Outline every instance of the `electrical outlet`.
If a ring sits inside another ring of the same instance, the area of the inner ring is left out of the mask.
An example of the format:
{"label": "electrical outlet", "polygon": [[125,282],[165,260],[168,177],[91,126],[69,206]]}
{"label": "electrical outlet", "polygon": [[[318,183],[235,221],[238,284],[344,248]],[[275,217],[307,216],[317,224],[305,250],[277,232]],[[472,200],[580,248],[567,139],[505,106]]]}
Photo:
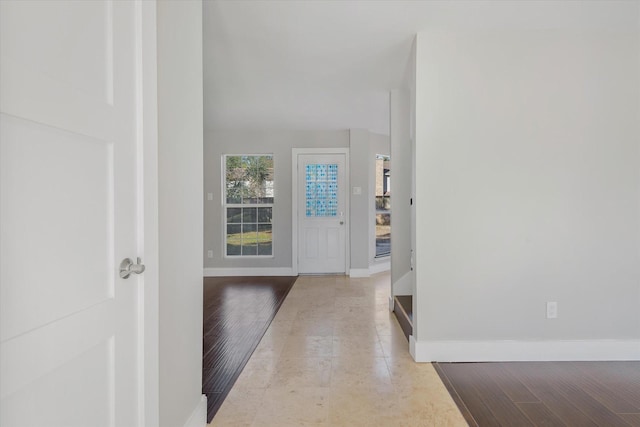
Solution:
{"label": "electrical outlet", "polygon": [[208,258],[213,258],[213,252],[212,250],[208,250],[207,253]]}
{"label": "electrical outlet", "polygon": [[547,302],[546,309],[546,318],[549,319],[553,319],[557,318],[558,314],[558,309],[557,302]]}

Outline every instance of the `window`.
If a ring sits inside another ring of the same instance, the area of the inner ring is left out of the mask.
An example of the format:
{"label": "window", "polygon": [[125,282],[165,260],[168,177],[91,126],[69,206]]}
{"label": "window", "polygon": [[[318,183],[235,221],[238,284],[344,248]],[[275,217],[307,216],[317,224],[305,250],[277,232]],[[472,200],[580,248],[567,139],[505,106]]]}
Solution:
{"label": "window", "polygon": [[376,174],[375,201],[376,246],[376,258],[380,257],[389,256],[391,252],[391,219],[390,164],[390,157],[383,155],[376,155],[376,162],[375,166]]}
{"label": "window", "polygon": [[230,257],[245,256],[273,256],[272,226],[274,194],[273,179],[273,155],[225,155],[223,159],[225,167],[225,182],[224,205],[226,236],[225,241],[226,255]]}

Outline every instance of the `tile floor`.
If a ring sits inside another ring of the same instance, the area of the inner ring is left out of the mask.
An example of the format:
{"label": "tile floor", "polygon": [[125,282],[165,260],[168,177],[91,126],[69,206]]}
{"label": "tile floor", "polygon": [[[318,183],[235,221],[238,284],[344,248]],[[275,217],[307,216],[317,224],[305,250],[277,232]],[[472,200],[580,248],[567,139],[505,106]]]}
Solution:
{"label": "tile floor", "polygon": [[431,364],[416,364],[408,353],[408,344],[394,316],[388,309],[390,278],[387,272],[369,278],[353,279],[346,276],[300,276],[210,426],[439,426],[463,426],[467,425]]}

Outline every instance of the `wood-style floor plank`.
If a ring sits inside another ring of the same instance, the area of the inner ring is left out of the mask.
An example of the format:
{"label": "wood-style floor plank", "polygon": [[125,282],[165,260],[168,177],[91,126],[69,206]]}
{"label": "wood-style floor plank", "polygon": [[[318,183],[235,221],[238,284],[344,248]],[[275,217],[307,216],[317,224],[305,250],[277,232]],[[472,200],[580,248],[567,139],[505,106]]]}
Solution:
{"label": "wood-style floor plank", "polygon": [[208,423],[213,418],[261,339],[295,281],[297,277],[211,277],[204,279],[203,300],[203,391],[208,397]]}
{"label": "wood-style floor plank", "polygon": [[626,394],[616,391],[616,387],[610,388],[593,378],[590,374],[590,369],[583,369],[575,363],[563,363],[562,370],[572,378],[578,379],[581,388],[592,397],[604,405],[608,407],[610,411],[617,414],[632,413],[640,413],[640,405],[635,405],[628,400]]}
{"label": "wood-style floor plank", "polygon": [[620,414],[621,417],[630,425],[634,427],[640,427],[640,413],[636,413],[638,414]]}
{"label": "wood-style floor plank", "polygon": [[584,374],[589,376],[619,395],[621,399],[625,400],[634,406],[640,408],[640,362],[635,361],[633,362],[573,362],[576,366],[580,368]]}
{"label": "wood-style floor plank", "polygon": [[504,364],[505,368],[521,381],[559,418],[568,426],[576,425],[594,427],[598,426],[594,422],[564,397],[553,385],[555,378],[545,366],[544,362],[534,362],[530,363],[518,363]]}
{"label": "wood-style floor plank", "polygon": [[567,400],[584,413],[595,423],[600,426],[617,427],[629,427],[625,421],[587,393],[582,388],[582,376],[573,376],[564,369],[566,365],[571,365],[566,362],[549,362],[549,368],[555,379],[552,385],[564,395]]}
{"label": "wood-style floor plank", "polygon": [[459,368],[465,364],[455,364],[455,369],[451,368],[453,364],[438,364],[449,379],[453,385],[458,394],[465,404],[478,426],[485,427],[500,426],[500,424],[491,411],[480,396],[479,392],[475,386],[476,381],[465,374],[464,370]]}
{"label": "wood-style floor plank", "polygon": [[542,427],[569,427],[558,417],[542,402],[518,402],[516,404],[521,411],[532,421],[535,426]]}
{"label": "wood-style floor plank", "polygon": [[478,365],[483,375],[488,376],[498,383],[506,395],[510,398],[512,402],[521,403],[538,403],[540,401],[526,386],[508,371],[498,364],[490,363],[484,363]]}
{"label": "wood-style floor plank", "polygon": [[477,391],[481,400],[484,402],[500,425],[533,426],[526,415],[521,411],[502,389],[500,384],[496,383],[488,371],[484,369],[484,364],[459,364],[458,369],[468,378],[473,382],[473,386]]}
{"label": "wood-style floor plank", "polygon": [[467,407],[466,404],[459,395],[457,390],[454,388],[452,383],[443,370],[440,364],[434,363],[433,365],[435,369],[455,403],[458,408],[462,414],[465,420],[470,427],[479,427],[475,419]]}
{"label": "wood-style floor plank", "polygon": [[[640,362],[507,362],[503,363],[436,363],[436,369],[462,412],[469,411],[469,417],[480,426],[490,426],[494,425],[511,426],[531,425],[540,426],[601,426],[640,427],[640,410],[638,406],[640,394]],[[522,421],[523,415],[528,421]]]}

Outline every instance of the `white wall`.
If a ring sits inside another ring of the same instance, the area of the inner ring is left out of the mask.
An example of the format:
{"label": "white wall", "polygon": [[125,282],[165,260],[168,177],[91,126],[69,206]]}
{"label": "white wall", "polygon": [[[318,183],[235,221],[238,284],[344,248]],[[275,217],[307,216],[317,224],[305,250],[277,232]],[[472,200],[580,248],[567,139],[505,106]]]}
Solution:
{"label": "white wall", "polygon": [[390,128],[391,172],[392,216],[392,233],[391,280],[392,284],[391,295],[413,295],[413,286],[410,262],[411,254],[411,217],[412,179],[413,171],[411,166],[413,161],[410,133],[410,103],[408,90],[396,90],[391,93],[390,105],[391,119]]}
{"label": "white wall", "polygon": [[[417,323],[411,348],[417,360],[640,358],[640,48],[638,26],[604,29],[581,29],[575,21],[571,29],[526,30],[522,29],[433,30],[418,34],[416,92],[416,159]],[[545,320],[545,302],[558,301],[558,319]],[[612,15],[638,12],[639,4],[630,2],[608,12]]]}
{"label": "white wall", "polygon": [[[376,134],[362,129],[351,129],[350,134],[350,198],[351,202],[350,211],[351,268],[350,275],[355,276],[369,276],[373,270],[378,271],[388,270],[388,259],[384,261],[387,265],[376,266],[379,262],[375,257],[375,172],[376,154],[390,155],[389,136]],[[353,194],[353,187],[360,187],[361,191],[360,195]]]}
{"label": "white wall", "polygon": [[[369,145],[369,131],[361,129],[351,129],[350,134],[350,187],[349,192],[351,201],[350,210],[350,233],[351,251],[350,258],[351,264],[350,269],[353,275],[364,276],[368,275],[370,253],[370,212],[374,194],[375,182],[371,182],[371,163]],[[354,195],[352,189],[358,186],[361,190],[361,195]]]}
{"label": "white wall", "polygon": [[202,37],[202,1],[159,1],[157,5],[158,57],[158,116],[159,226],[160,324],[159,369],[160,391],[160,426],[205,425],[206,403],[202,401],[202,299],[203,174]]}

